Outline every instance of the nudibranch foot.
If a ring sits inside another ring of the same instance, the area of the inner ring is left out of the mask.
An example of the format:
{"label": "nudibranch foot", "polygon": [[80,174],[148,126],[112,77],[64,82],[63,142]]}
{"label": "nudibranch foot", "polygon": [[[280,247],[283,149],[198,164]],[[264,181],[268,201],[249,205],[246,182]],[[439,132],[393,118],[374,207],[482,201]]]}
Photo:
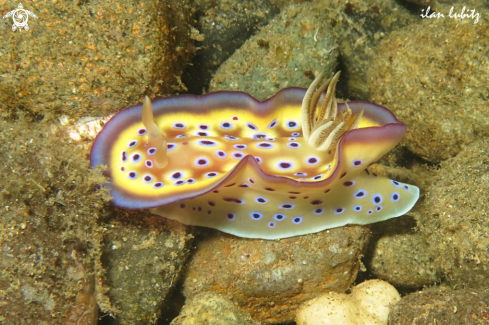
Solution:
{"label": "nudibranch foot", "polygon": [[153,213],[177,220],[185,224],[210,227],[243,237],[273,239],[295,236],[353,223],[366,224],[400,216],[410,210],[419,197],[419,188],[369,173],[367,168],[394,147],[404,135],[407,127],[384,107],[372,103],[359,101],[339,104],[334,96],[339,73],[321,85],[321,73],[308,90],[297,88],[284,89],[263,103],[242,92],[218,92],[199,96],[185,95],[151,101],[145,97],[143,104],[123,110],[108,121],[94,142],[91,153],[91,168],[101,164],[109,166],[105,174],[111,181],[105,185],[110,191],[115,205],[131,209],[150,209]]}
{"label": "nudibranch foot", "polygon": [[[357,128],[363,114],[363,110],[353,116],[349,107],[346,103],[346,110],[338,113],[338,106],[335,94],[336,85],[339,79],[340,73],[339,72],[318,87],[324,75],[323,73],[319,74],[308,89],[302,103],[302,123],[303,135],[309,145],[319,151],[327,151],[335,147],[339,139],[344,133],[353,129]],[[319,108],[318,105],[321,95],[327,87],[327,91]]]}

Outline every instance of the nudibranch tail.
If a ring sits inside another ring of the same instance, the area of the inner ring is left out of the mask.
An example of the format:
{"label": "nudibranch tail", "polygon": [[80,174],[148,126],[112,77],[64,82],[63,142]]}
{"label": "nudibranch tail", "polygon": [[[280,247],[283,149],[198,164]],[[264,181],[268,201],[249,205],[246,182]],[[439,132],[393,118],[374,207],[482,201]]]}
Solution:
{"label": "nudibranch tail", "polygon": [[[352,118],[352,112],[348,105],[344,111],[338,113],[338,107],[335,95],[336,86],[341,72],[337,72],[333,77],[317,87],[324,75],[323,73],[319,74],[308,89],[304,98],[302,105],[302,118],[303,136],[309,145],[319,151],[328,151],[332,148],[336,147],[338,141],[344,133],[358,127],[363,114],[363,110]],[[327,91],[319,108],[317,106],[321,96],[327,87]]]}

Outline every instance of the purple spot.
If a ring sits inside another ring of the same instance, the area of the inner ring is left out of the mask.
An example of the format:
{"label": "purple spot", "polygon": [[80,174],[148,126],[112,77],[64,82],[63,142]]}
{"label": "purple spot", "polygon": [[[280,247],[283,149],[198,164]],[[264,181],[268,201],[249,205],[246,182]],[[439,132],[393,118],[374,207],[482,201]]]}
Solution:
{"label": "purple spot", "polygon": [[262,213],[258,212],[251,212],[250,215],[253,220],[258,220],[262,219],[263,216]]}
{"label": "purple spot", "polygon": [[363,164],[362,160],[354,160],[352,164],[354,165],[352,166],[359,166]]}
{"label": "purple spot", "polygon": [[145,175],[144,177],[143,175],[143,179],[145,183],[148,183],[152,182],[153,178],[153,177],[149,175]]}
{"label": "purple spot", "polygon": [[345,175],[346,177],[347,172],[344,172],[340,177],[340,179],[344,177]]}
{"label": "purple spot", "polygon": [[319,158],[317,157],[311,156],[313,157],[308,157],[306,160],[307,164],[312,165],[314,165],[318,163],[319,162]]}
{"label": "purple spot", "polygon": [[180,206],[180,208],[183,208],[181,209],[185,208],[186,205],[183,203],[181,203]]}
{"label": "purple spot", "polygon": [[187,179],[187,183],[190,184],[192,184],[196,181],[192,178],[188,178],[190,179]]}
{"label": "purple spot", "polygon": [[323,177],[323,174],[319,174],[321,175],[314,176],[313,179],[316,180],[317,180]]}
{"label": "purple spot", "polygon": [[203,130],[207,130],[209,127],[209,126],[204,124],[200,124],[199,127],[199,128]]}
{"label": "purple spot", "polygon": [[409,186],[408,185],[404,185],[404,188],[407,190],[409,190]]}
{"label": "purple spot", "polygon": [[255,159],[258,163],[259,164],[261,164],[263,160],[262,159],[261,157],[254,156],[256,157],[254,157]]}
{"label": "purple spot", "polygon": [[264,204],[268,202],[265,198],[261,197],[257,197],[256,199],[255,197],[255,200],[257,203]]}
{"label": "purple spot", "polygon": [[197,132],[198,137],[199,136],[202,136],[205,137],[209,135],[205,132]]}
{"label": "purple spot", "polygon": [[284,220],[285,218],[286,217],[282,214],[275,214],[274,217],[275,220],[280,221]]}
{"label": "purple spot", "polygon": [[368,212],[366,212],[370,215],[374,212],[372,210],[368,210]]}
{"label": "purple spot", "polygon": [[179,186],[184,184],[186,182],[184,180],[180,180],[176,182],[175,181],[174,185]]}
{"label": "purple spot", "polygon": [[375,194],[377,195],[374,195],[372,200],[374,204],[378,204],[382,203],[382,196],[379,194]]}
{"label": "purple spot", "polygon": [[[176,144],[172,143],[167,143],[167,150],[170,151],[176,148]],[[182,143],[185,144],[185,143],[186,142]]]}
{"label": "purple spot", "polygon": [[239,138],[237,137],[226,135],[224,135],[224,138],[230,140],[234,141],[235,140],[239,140]]}
{"label": "purple spot", "polygon": [[136,179],[137,177],[137,173],[133,171],[132,171],[128,173],[128,178],[131,179]]}
{"label": "purple spot", "polygon": [[382,206],[377,206],[376,209],[377,212],[380,212],[382,210]]}
{"label": "purple spot", "polygon": [[287,125],[288,128],[293,128],[297,126],[297,122],[292,120],[291,120],[289,121],[288,121],[286,125]]}
{"label": "purple spot", "polygon": [[124,151],[122,153],[122,160],[121,158],[122,162],[125,162],[127,159],[127,153],[128,152]]}
{"label": "purple spot", "polygon": [[319,208],[314,210],[314,214],[318,215],[323,213],[324,211],[324,209],[323,208]]}
{"label": "purple spot", "polygon": [[215,206],[215,203],[212,201],[208,201],[208,204],[213,207]]}
{"label": "purple spot", "polygon": [[302,217],[296,217],[292,220],[294,224],[300,224],[302,221]]}
{"label": "purple spot", "polygon": [[300,136],[300,133],[298,132],[294,132],[291,134],[293,137],[297,137]]}
{"label": "purple spot", "polygon": [[236,218],[235,214],[229,213],[228,212],[227,217],[229,221],[234,221]]}
{"label": "purple spot", "polygon": [[286,209],[291,209],[295,206],[292,204],[288,203],[287,204],[283,204],[279,207],[281,208]]}
{"label": "purple spot", "polygon": [[137,143],[137,141],[135,140],[133,140],[128,143],[128,148],[130,148],[134,147]]}
{"label": "purple spot", "polygon": [[185,127],[185,124],[178,122],[173,124],[173,128],[180,129],[185,129],[186,125]]}
{"label": "purple spot", "polygon": [[268,128],[274,128],[277,124],[277,120],[274,120],[269,124]]}
{"label": "purple spot", "polygon": [[248,180],[253,184],[255,183],[253,179],[249,178]]}
{"label": "purple spot", "polygon": [[125,167],[123,166],[120,167],[121,172],[124,172],[125,171]]}
{"label": "purple spot", "polygon": [[152,186],[155,188],[161,188],[163,185],[163,183],[161,182],[157,182]]}
{"label": "purple spot", "polygon": [[141,135],[140,136],[145,134],[146,133],[146,129],[144,128],[140,128],[142,129],[139,129],[137,133],[139,134],[137,135]]}
{"label": "purple spot", "polygon": [[270,191],[275,191],[275,189],[267,187],[268,188],[264,188],[265,190]]}
{"label": "purple spot", "polygon": [[334,210],[335,214],[340,214],[344,212],[346,210],[343,208],[338,208]]}
{"label": "purple spot", "polygon": [[318,205],[324,203],[320,200],[315,200],[310,203],[313,205]]}
{"label": "purple spot", "polygon": [[246,149],[248,147],[244,144],[238,144],[233,146],[235,149],[242,150]]}
{"label": "purple spot", "polygon": [[256,126],[251,123],[247,123],[247,127],[253,130],[255,130],[258,128]]}
{"label": "purple spot", "polygon": [[227,155],[224,151],[220,150],[218,150],[217,152],[216,150],[216,154],[219,158],[223,158],[227,157]]}
{"label": "purple spot", "polygon": [[182,177],[182,173],[180,172],[176,172],[172,174],[172,178],[175,180],[180,179]]}
{"label": "purple spot", "polygon": [[239,120],[238,116],[233,116],[232,119],[235,120]]}
{"label": "purple spot", "polygon": [[274,228],[275,227],[275,223],[274,222],[270,222],[268,226],[271,228]]}
{"label": "purple spot", "polygon": [[226,197],[222,199],[227,202],[232,202],[240,204],[243,204],[244,202],[244,201],[240,199],[232,198],[230,198]]}
{"label": "purple spot", "polygon": [[213,141],[209,140],[200,140],[199,139],[198,144],[205,146],[213,146],[217,145],[217,143]]}
{"label": "purple spot", "polygon": [[347,181],[343,183],[343,185],[348,187],[353,185],[356,183],[353,181]]}
{"label": "purple spot", "polygon": [[299,148],[300,146],[300,144],[296,142],[291,142],[286,145],[290,148]]}
{"label": "purple spot", "polygon": [[395,202],[399,201],[400,197],[399,193],[394,192],[391,196],[391,200]]}
{"label": "purple spot", "polygon": [[239,185],[239,187],[245,188],[250,187],[250,185],[246,183],[242,183],[244,184]]}
{"label": "purple spot", "polygon": [[210,172],[206,174],[206,177],[210,178],[214,177],[218,175],[216,172]]}
{"label": "purple spot", "polygon": [[198,158],[195,160],[195,164],[200,167],[205,166],[209,164],[209,160],[205,158]]}
{"label": "purple spot", "polygon": [[283,170],[287,170],[291,168],[292,168],[292,163],[288,162],[279,162],[278,165],[279,168]]}
{"label": "purple spot", "polygon": [[273,144],[266,142],[261,142],[260,144],[259,142],[257,146],[261,148],[272,148],[273,146]]}
{"label": "purple spot", "polygon": [[356,192],[354,196],[358,198],[361,198],[365,196],[366,194],[367,193],[363,190],[358,190],[360,191]]}
{"label": "purple spot", "polygon": [[141,157],[140,154],[136,153],[132,156],[132,161],[135,162],[139,162]]}
{"label": "purple spot", "polygon": [[225,129],[229,129],[232,128],[232,124],[229,122],[226,121],[221,123],[221,128]]}
{"label": "purple spot", "polygon": [[156,148],[152,147],[148,149],[147,152],[148,155],[154,155],[156,151]]}
{"label": "purple spot", "polygon": [[400,183],[394,180],[391,180],[392,184],[397,187],[400,187],[402,185]]}
{"label": "purple spot", "polygon": [[354,207],[354,210],[357,211],[361,211],[362,209],[363,208],[359,205],[358,205]]}
{"label": "purple spot", "polygon": [[252,138],[252,139],[256,140],[266,138],[267,136],[267,134],[261,133],[257,133],[253,135]]}
{"label": "purple spot", "polygon": [[243,154],[238,152],[236,152],[232,154],[233,158],[239,159],[243,157]]}
{"label": "purple spot", "polygon": [[307,173],[303,172],[298,172],[293,174],[295,175],[293,176],[307,176]]}

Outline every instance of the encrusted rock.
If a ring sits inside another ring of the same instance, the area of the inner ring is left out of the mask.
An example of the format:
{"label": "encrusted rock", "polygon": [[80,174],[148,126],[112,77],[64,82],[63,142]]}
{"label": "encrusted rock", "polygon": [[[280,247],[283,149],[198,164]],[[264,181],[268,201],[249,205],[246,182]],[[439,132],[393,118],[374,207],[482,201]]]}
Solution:
{"label": "encrusted rock", "polygon": [[201,240],[193,256],[184,279],[184,294],[188,299],[200,292],[213,291],[231,300],[249,313],[256,320],[267,324],[294,321],[297,308],[304,301],[330,291],[344,292],[355,279],[360,266],[360,257],[364,251],[369,237],[368,227],[360,226],[346,226],[316,233],[273,241],[240,238],[218,232]]}
{"label": "encrusted rock", "polygon": [[447,17],[438,19],[425,19],[416,24],[391,33],[376,49],[377,56],[370,62],[369,83],[372,101],[385,106],[392,110],[398,119],[409,125],[405,138],[401,143],[414,153],[431,162],[436,163],[456,155],[464,145],[473,142],[478,136],[486,134],[489,127],[489,107],[487,103],[489,96],[486,85],[489,77],[489,66],[486,61],[489,54],[489,29],[484,27],[485,22],[481,20],[477,26],[471,18],[462,21]]}

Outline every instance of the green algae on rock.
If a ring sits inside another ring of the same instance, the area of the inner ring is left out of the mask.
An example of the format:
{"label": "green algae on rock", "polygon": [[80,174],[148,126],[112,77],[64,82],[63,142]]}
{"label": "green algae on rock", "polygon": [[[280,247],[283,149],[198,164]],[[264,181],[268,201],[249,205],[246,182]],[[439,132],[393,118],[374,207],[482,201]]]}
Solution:
{"label": "green algae on rock", "polygon": [[[314,77],[313,70],[332,72],[336,69],[338,52],[336,42],[330,34],[331,30],[322,20],[324,11],[311,11],[307,2],[306,4],[288,6],[266,26],[253,36],[224,63],[220,67],[210,84],[209,91],[226,90],[243,90],[259,100],[267,99],[283,88],[294,86],[307,88]],[[260,60],[249,60],[259,54]]]}
{"label": "green algae on rock", "polygon": [[489,139],[485,138],[476,141],[464,148],[457,156],[442,163],[432,184],[427,190],[418,221],[419,230],[430,244],[431,248],[435,255],[434,263],[439,267],[446,283],[456,288],[480,288],[489,286],[489,271],[487,267],[489,263],[489,256],[487,252],[489,245],[489,206],[487,200],[487,195],[489,187]]}
{"label": "green algae on rock", "polygon": [[394,32],[384,39],[375,50],[377,54],[371,62],[369,74],[369,84],[372,100],[388,107],[402,120],[408,124],[408,130],[401,144],[417,155],[433,163],[437,163],[454,156],[467,144],[482,136],[486,135],[489,128],[489,107],[487,103],[489,96],[486,85],[489,77],[489,67],[487,60],[489,53],[489,30],[486,23],[481,21],[479,26],[468,20],[463,21],[447,18],[445,19],[425,19],[416,24]]}
{"label": "green algae on rock", "polygon": [[[100,169],[90,170],[85,152],[69,143],[69,139],[52,134],[49,126],[44,123],[33,123],[21,118],[13,123],[0,122],[0,156],[4,158],[0,170],[2,181],[0,185],[0,244],[1,249],[0,256],[0,324],[19,324],[19,315],[27,322],[39,324],[53,324],[65,317],[69,309],[76,305],[76,297],[88,282],[93,287],[100,308],[109,313],[114,311],[108,299],[104,294],[105,286],[103,282],[104,271],[100,260],[102,246],[103,230],[96,221],[106,214],[105,205],[109,198],[107,191],[95,191],[95,185],[106,180],[100,174]],[[75,271],[81,267],[84,271]]]}
{"label": "green algae on rock", "polygon": [[[40,18],[32,23],[29,31],[15,32],[3,29],[0,35],[0,116],[13,117],[21,110],[37,117],[45,115],[48,111],[57,115],[81,116],[86,115],[98,116],[110,113],[122,106],[138,101],[144,94],[164,94],[173,92],[173,88],[182,88],[178,78],[192,50],[190,35],[191,8],[188,1],[167,0],[155,1],[147,0],[135,2],[129,1],[112,2],[95,0],[91,1],[22,1],[24,7],[36,13]],[[0,8],[14,8],[13,2],[0,0]]]}

